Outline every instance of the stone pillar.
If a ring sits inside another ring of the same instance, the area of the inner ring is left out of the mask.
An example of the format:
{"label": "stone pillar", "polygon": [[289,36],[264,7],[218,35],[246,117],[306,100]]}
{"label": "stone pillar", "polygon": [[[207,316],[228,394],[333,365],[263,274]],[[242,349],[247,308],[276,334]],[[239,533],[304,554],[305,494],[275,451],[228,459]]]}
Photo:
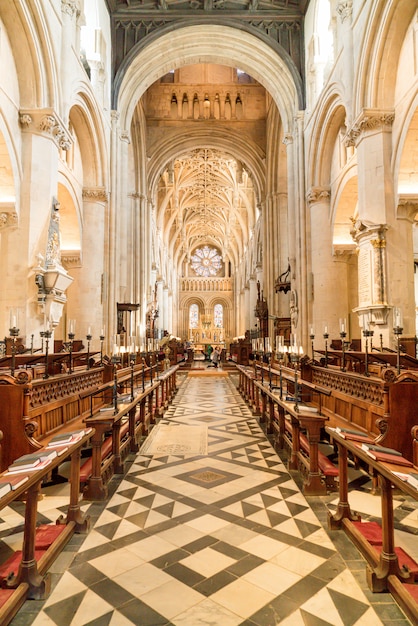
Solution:
{"label": "stone pillar", "polygon": [[311,288],[312,304],[309,313],[309,324],[313,324],[315,331],[315,345],[319,348],[323,348],[323,337],[325,326],[327,327],[330,340],[339,338],[339,318],[346,318],[349,324],[350,312],[348,302],[347,266],[343,256],[333,256],[333,242],[330,221],[330,192],[328,188],[313,187],[308,191],[307,198],[310,214],[311,246],[311,262],[313,281]]}
{"label": "stone pillar", "polygon": [[[19,204],[21,208],[19,214],[13,208],[7,218],[7,225],[11,225],[2,236],[2,267],[7,267],[8,271],[3,273],[1,294],[5,302],[19,309],[19,316],[21,321],[20,336],[25,338],[25,343],[30,346],[30,336],[34,333],[34,348],[40,348],[39,332],[44,330],[44,309],[38,305],[38,296],[35,281],[35,268],[45,262],[49,223],[53,198],[57,196],[59,150],[68,150],[73,140],[55,110],[49,109],[20,109],[19,120],[22,131],[22,170],[25,174],[21,181]],[[18,300],[15,285],[20,284]],[[33,268],[33,275],[28,277],[29,268]],[[6,322],[10,321],[5,311]]]}
{"label": "stone pillar", "polygon": [[352,24],[353,0],[338,0],[336,8],[336,12],[340,19],[341,24],[339,29],[338,40],[344,43],[344,62],[340,67],[343,73],[340,77],[341,84],[345,86],[344,96],[343,98],[347,113],[347,119],[352,120],[352,114],[353,74],[353,61],[355,56],[353,49],[353,35]]}
{"label": "stone pillar", "polygon": [[106,308],[106,322],[108,346],[112,346],[112,335],[116,334],[117,326],[116,304],[119,299],[119,237],[117,215],[121,203],[120,190],[118,185],[119,169],[122,165],[119,156],[120,151],[119,132],[119,115],[117,111],[112,111],[111,120],[110,173],[110,185],[111,191],[109,205],[109,211],[108,228],[106,240],[105,272],[106,276],[108,298],[105,304]]}
{"label": "stone pillar", "polygon": [[[392,331],[393,323],[391,312],[394,306],[402,306],[405,323],[404,335],[415,335],[415,304],[413,296],[413,279],[412,270],[413,256],[412,229],[411,225],[413,210],[403,207],[396,209],[394,183],[392,173],[392,125],[394,117],[391,111],[364,109],[347,134],[347,143],[356,145],[358,165],[358,218],[354,226],[353,235],[360,247],[359,266],[359,308],[357,312],[361,315],[369,307],[385,344],[395,348],[395,338]],[[367,275],[370,271],[371,284],[366,289]],[[380,302],[374,302],[377,296]]]}
{"label": "stone pillar", "polygon": [[104,248],[107,202],[107,191],[103,188],[83,188],[83,221],[81,257],[73,257],[62,255],[62,261],[66,268],[77,282],[77,290],[70,292],[74,314],[70,316],[77,319],[77,338],[83,339],[86,346],[85,337],[90,326],[93,337],[90,347],[93,350],[100,350],[100,342],[99,338],[102,327],[106,327],[105,335],[108,340],[108,331],[105,319],[105,306],[107,299],[107,286],[104,280]]}
{"label": "stone pillar", "polygon": [[76,42],[76,22],[77,4],[76,0],[61,0],[62,25],[61,38],[61,64],[60,75],[64,77],[60,84],[62,92],[62,116],[66,125],[68,120],[71,98],[72,82],[67,77],[72,76],[73,72],[72,66],[74,59],[71,52]]}

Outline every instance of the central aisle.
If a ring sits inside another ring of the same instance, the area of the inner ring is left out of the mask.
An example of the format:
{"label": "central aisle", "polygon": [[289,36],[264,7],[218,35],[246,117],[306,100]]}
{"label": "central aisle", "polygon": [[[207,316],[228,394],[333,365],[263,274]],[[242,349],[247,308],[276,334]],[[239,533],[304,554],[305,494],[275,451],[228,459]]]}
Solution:
{"label": "central aisle", "polygon": [[244,402],[229,377],[188,377],[183,384],[161,423],[208,427],[208,454],[200,456],[173,454],[138,455],[82,545],[69,569],[65,572],[33,623],[65,626],[86,624],[124,626],[174,625],[181,626],[217,625],[222,626],[252,625],[371,626],[382,624],[354,577]]}

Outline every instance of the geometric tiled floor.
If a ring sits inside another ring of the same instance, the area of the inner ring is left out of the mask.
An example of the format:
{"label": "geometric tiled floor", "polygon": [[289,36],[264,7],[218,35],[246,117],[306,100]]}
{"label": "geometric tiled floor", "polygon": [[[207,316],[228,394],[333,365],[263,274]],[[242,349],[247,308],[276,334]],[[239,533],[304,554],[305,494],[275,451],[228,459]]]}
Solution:
{"label": "geometric tiled floor", "polygon": [[[266,626],[350,626],[405,625],[409,623],[389,594],[370,594],[365,583],[364,561],[342,532],[328,534],[325,525],[325,505],[321,498],[305,498],[236,390],[233,377],[186,378],[162,422],[186,425],[208,425],[208,455],[198,456],[137,454],[124,478],[112,480],[109,502],[82,505],[95,523],[87,536],[74,536],[53,567],[53,591],[45,601],[27,601],[13,621],[13,626],[36,625],[78,626],[82,625],[141,626],[173,625]],[[48,496],[43,505],[46,519],[60,510],[60,496],[68,486],[62,485]],[[16,522],[18,511],[2,512],[1,526],[3,546],[13,547],[5,529]]]}

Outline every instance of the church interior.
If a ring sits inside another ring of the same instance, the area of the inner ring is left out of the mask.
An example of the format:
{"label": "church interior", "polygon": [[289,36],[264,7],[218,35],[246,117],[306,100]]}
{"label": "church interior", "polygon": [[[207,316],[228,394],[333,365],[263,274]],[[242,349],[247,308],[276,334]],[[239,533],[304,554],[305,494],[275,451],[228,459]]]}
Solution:
{"label": "church interior", "polygon": [[231,626],[405,626],[418,623],[418,81],[418,8],[416,0],[13,0],[0,2],[0,266],[3,278],[0,305],[0,625]]}

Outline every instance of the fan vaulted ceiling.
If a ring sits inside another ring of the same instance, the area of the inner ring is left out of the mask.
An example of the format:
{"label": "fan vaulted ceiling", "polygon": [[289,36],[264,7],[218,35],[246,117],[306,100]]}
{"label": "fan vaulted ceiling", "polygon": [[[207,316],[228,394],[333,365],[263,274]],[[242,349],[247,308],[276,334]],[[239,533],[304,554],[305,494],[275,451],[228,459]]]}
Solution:
{"label": "fan vaulted ceiling", "polygon": [[256,221],[256,213],[252,181],[242,164],[229,155],[214,149],[204,148],[193,150],[180,156],[168,167],[161,178],[158,195],[158,225],[163,233],[173,258],[180,262],[186,257],[188,260],[195,247],[206,244],[216,246],[222,253],[224,260],[230,260],[236,266]]}

